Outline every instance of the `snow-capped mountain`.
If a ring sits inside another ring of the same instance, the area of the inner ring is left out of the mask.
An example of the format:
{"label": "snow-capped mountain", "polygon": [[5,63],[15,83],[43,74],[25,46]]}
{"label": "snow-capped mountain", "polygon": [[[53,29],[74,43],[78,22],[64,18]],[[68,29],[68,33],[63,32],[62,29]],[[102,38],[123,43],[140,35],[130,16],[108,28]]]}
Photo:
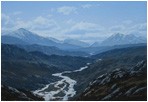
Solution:
{"label": "snow-capped mountain", "polygon": [[84,42],[74,39],[65,39],[64,42],[65,43],[74,45],[84,47],[88,47],[90,45],[88,43]]}
{"label": "snow-capped mountain", "polygon": [[80,48],[80,46],[73,45],[68,43],[61,43],[61,41],[56,40],[58,39],[52,38],[46,38],[38,35],[34,33],[23,28],[21,28],[15,31],[11,32],[10,32],[4,35],[2,35],[2,43],[11,44],[24,44],[22,45],[27,44],[36,44],[48,46],[53,46],[57,47],[61,49],[70,49],[68,50]]}
{"label": "snow-capped mountain", "polygon": [[[111,46],[116,45],[131,44],[146,43],[146,38],[140,36],[136,36],[132,34],[126,35],[118,33],[113,35],[112,35],[100,43],[101,46]],[[95,44],[92,46],[97,46]]]}
{"label": "snow-capped mountain", "polygon": [[146,37],[140,36],[139,36],[136,34],[132,34],[124,35],[126,34],[116,33],[118,34],[114,34],[107,38],[101,42],[95,42],[89,47],[94,47],[107,46],[122,45],[139,44],[142,43],[147,43],[147,41]]}
{"label": "snow-capped mountain", "polygon": [[48,39],[57,43],[64,43],[60,40],[56,39],[52,37],[48,37]]}
{"label": "snow-capped mountain", "polygon": [[100,43],[99,42],[95,42],[90,46],[92,47],[96,47],[100,46]]}
{"label": "snow-capped mountain", "polygon": [[[3,39],[5,38],[6,40],[6,36],[9,37],[13,37],[13,38],[21,40],[28,43],[29,44],[34,44],[49,45],[55,45],[55,42],[52,41],[38,35],[27,30],[23,28],[21,28],[17,30],[6,34],[2,36],[2,40]],[[18,44],[20,44],[19,41]]]}

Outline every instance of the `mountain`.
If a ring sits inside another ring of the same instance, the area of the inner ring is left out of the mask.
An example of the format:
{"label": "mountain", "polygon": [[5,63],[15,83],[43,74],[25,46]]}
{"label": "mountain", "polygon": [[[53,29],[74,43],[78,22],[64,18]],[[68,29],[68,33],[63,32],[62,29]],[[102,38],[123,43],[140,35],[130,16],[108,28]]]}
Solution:
{"label": "mountain", "polygon": [[48,39],[57,43],[63,43],[63,42],[52,37],[47,37]]}
{"label": "mountain", "polygon": [[131,44],[146,43],[147,42],[146,38],[140,36],[136,36],[133,34],[126,35],[118,33],[113,35],[112,35],[100,43],[101,44],[97,43],[97,42],[92,45],[91,46],[91,47],[104,46],[109,46],[118,45]]}
{"label": "mountain", "polygon": [[2,57],[1,55],[2,61],[11,61],[16,62],[14,61],[22,62],[20,61],[25,62],[29,61],[27,62],[41,63],[49,65],[56,66],[62,70],[74,70],[79,68],[84,65],[90,61],[92,61],[91,58],[88,58],[76,56],[66,56],[52,55],[48,55],[38,51],[27,52],[27,51],[23,49],[18,47],[15,45],[6,44],[2,44]]}
{"label": "mountain", "polygon": [[90,46],[92,47],[96,47],[101,46],[99,42],[95,42]]}
{"label": "mountain", "polygon": [[35,95],[29,91],[21,89],[11,88],[13,87],[1,85],[1,89],[2,91],[1,96],[1,100],[4,101],[40,101],[38,100],[43,101],[44,101],[44,99],[36,95]]}
{"label": "mountain", "polygon": [[34,44],[32,45],[16,45],[19,47],[24,49],[29,52],[38,51],[44,53],[48,55],[54,55],[52,54],[56,55],[60,55],[63,56],[67,55],[72,56],[81,56],[86,57],[84,56],[88,56],[90,55],[85,52],[79,51],[70,51],[62,50],[56,47],[52,46],[46,46]]}
{"label": "mountain", "polygon": [[[58,43],[57,39],[56,42],[54,38],[54,41],[52,37],[52,39],[50,38],[48,38],[42,37],[23,28],[21,28],[15,31],[11,32],[10,32],[2,36],[2,43],[11,44],[24,44],[22,45],[27,44],[36,44],[48,46],[54,46],[59,48],[62,49],[68,50],[68,49],[70,50],[78,48],[80,48],[80,46],[78,46],[70,44]],[[13,42],[14,41],[16,42]]]}
{"label": "mountain", "polygon": [[75,39],[65,39],[64,42],[65,43],[74,45],[84,47],[88,47],[89,45],[89,44]]}
{"label": "mountain", "polygon": [[89,83],[89,85],[85,90],[78,98],[77,100],[82,101],[130,101],[146,101],[147,99],[147,64],[145,60],[138,62],[136,65],[128,70],[126,69],[119,69],[121,68],[116,69],[109,73],[106,73],[96,78],[96,79]]}
{"label": "mountain", "polygon": [[40,61],[37,57],[14,45],[2,44],[1,49],[2,56],[1,57],[1,72],[2,81],[1,81],[3,85],[10,86],[16,88],[24,89],[28,90],[35,89],[43,86],[40,84],[46,84],[51,81],[51,82],[56,79],[52,77],[51,76],[52,73],[61,71],[61,69],[59,69],[56,67],[52,65],[48,65]]}
{"label": "mountain", "polygon": [[1,42],[7,44],[19,44],[26,45],[30,43],[27,43],[27,42],[15,37],[7,35],[3,35],[2,37],[1,35]]}
{"label": "mountain", "polygon": [[[27,30],[23,28],[21,28],[15,31],[11,32],[10,32],[2,36],[2,42],[4,38],[5,39],[8,39],[5,37],[12,37],[16,39],[16,38],[20,40],[28,43],[29,44],[36,44],[47,45],[52,46],[50,45],[55,45],[56,43],[52,41],[38,35]],[[16,43],[19,44],[19,42]],[[4,43],[3,41],[2,43]]]}
{"label": "mountain", "polygon": [[45,54],[41,52],[33,51],[35,52],[28,52],[23,49],[16,46],[17,45],[2,44],[1,49],[2,56],[1,57],[1,75],[2,79],[1,81],[3,85],[9,86],[19,89],[17,88],[29,90],[34,90],[44,86],[44,85],[52,82],[57,80],[57,78],[52,76],[53,73],[56,73],[68,70],[74,70],[78,69],[83,66],[87,63],[92,61],[92,59],[88,58],[80,57],[64,56],[52,55],[50,56]]}
{"label": "mountain", "polygon": [[52,55],[50,56],[40,52],[36,51],[32,52],[28,52],[23,49],[16,46],[17,45],[2,44],[2,60],[1,65],[2,63],[1,69],[2,85],[2,92],[3,94],[2,99],[5,100],[42,100],[42,98],[32,95],[31,90],[35,90],[41,88],[46,86],[44,85],[60,80],[56,77],[53,77],[51,74],[61,72],[67,70],[72,70],[77,69],[85,65],[89,62],[88,68],[84,70],[71,73],[64,73],[61,75],[68,76],[77,82],[74,88],[76,91],[76,95],[69,100],[82,100],[80,101],[89,100],[97,100],[95,101],[104,100],[146,100],[147,80],[147,68],[147,63],[146,65],[147,57],[147,46],[143,45],[144,46],[139,46],[123,48],[111,50],[95,55],[86,58],[80,57],[64,56]]}
{"label": "mountain", "polygon": [[96,47],[92,47],[92,46],[84,48],[77,49],[74,51],[80,51],[88,53],[91,55],[95,55],[103,52],[115,49],[125,48],[129,47],[140,46],[145,46],[148,44],[144,43],[140,43],[136,44],[127,44],[121,45],[107,46],[100,46],[100,45]]}
{"label": "mountain", "polygon": [[[98,59],[106,59],[115,57],[116,59],[120,59],[121,56],[123,60],[123,57],[126,57],[128,61],[128,57],[131,56],[130,58],[132,58],[134,56],[135,57],[136,56],[140,56],[139,59],[136,60],[141,60],[140,57],[144,58],[143,57],[145,54],[146,56],[146,49],[147,45],[140,45],[142,46],[138,45],[140,46],[131,46],[123,48],[122,47],[120,48],[117,47],[117,48],[109,50],[110,51],[107,51],[94,55],[91,56],[91,58]],[[134,51],[135,50],[137,51]]]}
{"label": "mountain", "polygon": [[85,89],[86,88],[88,87],[89,83],[96,79],[98,77],[106,73],[109,73],[118,68],[121,69],[129,69],[133,67],[139,62],[147,59],[147,47],[145,46],[137,46],[133,47],[129,47],[125,48],[115,49],[100,53],[101,54],[94,55],[90,58],[93,58],[95,61],[90,64],[87,69],[84,70],[80,72],[75,73],[65,74],[63,75],[66,75],[72,78],[77,81],[77,86],[76,84],[75,88],[77,92],[76,96],[71,99],[72,100],[76,99]]}

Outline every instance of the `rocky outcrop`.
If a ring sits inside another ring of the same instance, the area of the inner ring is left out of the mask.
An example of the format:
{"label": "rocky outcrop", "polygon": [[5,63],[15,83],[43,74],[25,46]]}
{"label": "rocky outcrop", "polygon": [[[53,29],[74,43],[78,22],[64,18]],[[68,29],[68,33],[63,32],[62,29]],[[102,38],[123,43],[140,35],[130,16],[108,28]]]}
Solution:
{"label": "rocky outcrop", "polygon": [[105,101],[108,100],[134,100],[132,101],[141,100],[146,100],[147,98],[147,66],[146,61],[140,61],[139,63],[130,69],[129,70],[125,69],[116,69],[114,70],[110,73],[106,73],[100,76],[93,81],[89,83],[88,87],[85,90],[78,98],[77,100],[92,100],[90,101],[99,100]]}
{"label": "rocky outcrop", "polygon": [[1,98],[2,96],[1,100],[4,101],[37,101],[38,100],[43,101],[44,99],[38,96],[37,96],[30,92],[25,90],[17,89],[7,86],[5,86],[1,85],[2,94],[1,92],[2,95]]}

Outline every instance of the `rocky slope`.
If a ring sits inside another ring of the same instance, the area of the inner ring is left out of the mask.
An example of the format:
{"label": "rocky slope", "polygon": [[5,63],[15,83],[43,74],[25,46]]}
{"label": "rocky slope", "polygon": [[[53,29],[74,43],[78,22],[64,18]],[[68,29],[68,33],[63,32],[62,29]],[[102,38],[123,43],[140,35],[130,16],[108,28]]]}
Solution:
{"label": "rocky slope", "polygon": [[116,69],[114,70],[110,73],[106,73],[100,76],[91,82],[90,82],[88,86],[83,93],[79,96],[77,100],[82,101],[82,100],[98,101],[98,100],[105,101],[110,100],[108,101],[114,100],[123,101],[127,100],[138,101],[147,100],[147,65],[145,60],[138,62],[137,65],[129,69]]}
{"label": "rocky slope", "polygon": [[[101,75],[106,73],[110,73],[114,70],[118,68],[123,69],[129,69],[133,67],[139,62],[147,59],[146,56],[146,46],[141,46],[137,47],[133,47],[118,49],[116,49],[104,52],[97,55],[91,56],[96,60],[90,64],[87,69],[84,70],[80,72],[67,74],[64,75],[68,76],[73,79],[77,81],[77,86],[76,84],[75,88],[77,92],[77,93],[75,97],[78,97],[85,89],[89,83],[90,82],[95,79]],[[74,100],[76,98],[74,98],[70,100]]]}
{"label": "rocky slope", "polygon": [[33,94],[33,93],[30,92],[25,90],[17,89],[11,87],[5,86],[2,85],[1,88],[2,92],[1,95],[2,93],[1,100],[4,101],[38,101],[36,100],[40,101],[38,100],[43,101],[44,99],[38,96]]}
{"label": "rocky slope", "polygon": [[64,49],[67,50],[69,49],[70,50],[81,48],[82,47],[74,45],[67,43],[60,43],[52,39],[40,36],[37,34],[27,30],[23,28],[20,28],[16,30],[5,34],[2,34],[2,43],[9,44],[19,44],[24,45],[37,44],[47,46],[54,46],[64,50]]}

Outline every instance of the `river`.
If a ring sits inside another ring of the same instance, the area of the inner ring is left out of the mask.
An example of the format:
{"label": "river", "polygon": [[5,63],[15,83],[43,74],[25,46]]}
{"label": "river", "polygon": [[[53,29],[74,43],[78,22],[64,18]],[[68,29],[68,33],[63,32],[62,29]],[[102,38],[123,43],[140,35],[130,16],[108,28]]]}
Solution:
{"label": "river", "polygon": [[45,101],[61,100],[65,101],[69,99],[69,98],[74,96],[76,93],[75,88],[74,90],[74,86],[75,86],[77,82],[69,77],[67,76],[62,75],[62,74],[69,73],[78,72],[83,70],[87,68],[89,67],[87,66],[91,63],[86,63],[88,64],[84,67],[81,67],[80,69],[72,71],[66,71],[59,73],[52,74],[52,76],[59,77],[61,78],[61,80],[51,83],[40,89],[33,91],[33,93],[42,97],[46,100]]}

